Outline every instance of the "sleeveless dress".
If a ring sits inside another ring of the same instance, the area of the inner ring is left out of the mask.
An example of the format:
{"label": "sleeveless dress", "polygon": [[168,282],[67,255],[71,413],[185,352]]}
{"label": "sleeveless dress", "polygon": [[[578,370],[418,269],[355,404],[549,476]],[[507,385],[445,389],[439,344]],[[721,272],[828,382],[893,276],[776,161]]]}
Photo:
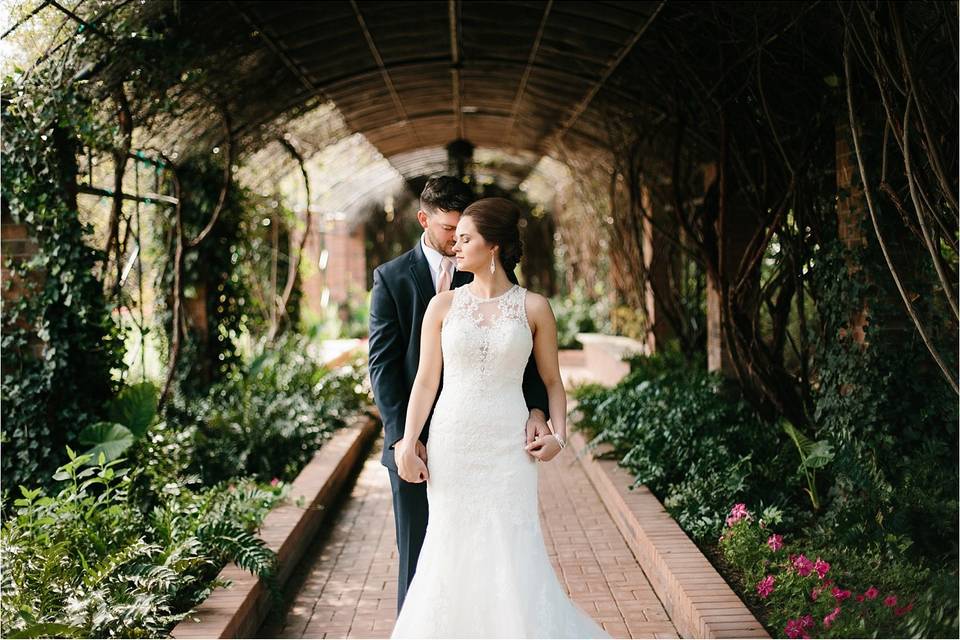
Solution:
{"label": "sleeveless dress", "polygon": [[523,450],[526,443],[525,426],[529,413],[522,391],[522,378],[534,343],[524,307],[526,290],[516,285],[502,295],[489,299],[476,297],[465,285],[455,289],[450,309],[442,324],[443,384],[432,418],[427,443],[429,520],[416,569],[392,633],[391,638],[611,638],[601,627],[569,599],[550,562],[542,534],[538,512],[538,462]]}

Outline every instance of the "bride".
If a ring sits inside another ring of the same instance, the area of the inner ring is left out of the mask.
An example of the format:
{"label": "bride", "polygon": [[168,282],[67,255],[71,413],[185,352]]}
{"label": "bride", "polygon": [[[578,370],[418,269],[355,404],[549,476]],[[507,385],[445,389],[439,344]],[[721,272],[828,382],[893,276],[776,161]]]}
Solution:
{"label": "bride", "polygon": [[[424,315],[419,366],[410,397],[403,439],[395,448],[399,476],[409,482],[426,482],[430,518],[416,568],[391,638],[431,637],[604,638],[611,637],[567,596],[548,558],[539,521],[537,462],[549,461],[565,444],[566,398],[559,372],[555,318],[546,298],[511,283],[505,274],[520,261],[519,207],[504,198],[485,198],[465,208],[456,229],[456,268],[475,273],[472,283],[433,296]],[[553,433],[526,444],[525,425],[529,413],[522,392],[522,377],[531,352],[547,389]],[[442,370],[443,387],[434,409],[424,460],[417,456],[415,447],[436,396]]]}

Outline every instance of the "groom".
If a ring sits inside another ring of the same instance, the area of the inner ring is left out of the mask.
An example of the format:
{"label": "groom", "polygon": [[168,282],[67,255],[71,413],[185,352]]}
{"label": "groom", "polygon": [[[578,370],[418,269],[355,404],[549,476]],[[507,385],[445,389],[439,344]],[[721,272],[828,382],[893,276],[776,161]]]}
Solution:
{"label": "groom", "polygon": [[[417,218],[424,231],[417,245],[407,252],[374,269],[369,318],[369,372],[374,395],[384,427],[384,444],[381,463],[387,467],[391,482],[399,557],[398,612],[402,607],[407,589],[414,575],[428,522],[427,482],[411,483],[399,477],[394,457],[394,445],[403,438],[408,401],[419,363],[422,320],[429,301],[438,292],[464,285],[472,281],[474,274],[455,270],[454,250],[456,226],[462,212],[473,200],[473,194],[461,180],[447,175],[428,179],[421,195]],[[527,444],[550,433],[545,420],[549,419],[547,393],[531,354],[524,376],[523,390],[530,413],[526,426]],[[427,463],[426,448],[430,419],[429,415],[416,446],[416,454]],[[518,283],[513,271],[506,273],[511,282]]]}

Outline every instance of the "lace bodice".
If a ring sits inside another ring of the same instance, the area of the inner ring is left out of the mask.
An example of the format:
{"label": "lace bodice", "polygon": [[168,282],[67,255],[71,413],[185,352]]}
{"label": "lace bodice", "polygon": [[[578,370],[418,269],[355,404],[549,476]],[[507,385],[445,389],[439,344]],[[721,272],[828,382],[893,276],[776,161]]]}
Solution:
{"label": "lace bodice", "polygon": [[441,328],[441,341],[443,356],[443,385],[479,387],[486,392],[493,392],[505,386],[514,387],[522,383],[523,374],[532,349],[532,336],[526,314],[525,301],[526,289],[516,285],[502,294],[489,299],[478,297],[466,285],[455,289],[452,302]]}

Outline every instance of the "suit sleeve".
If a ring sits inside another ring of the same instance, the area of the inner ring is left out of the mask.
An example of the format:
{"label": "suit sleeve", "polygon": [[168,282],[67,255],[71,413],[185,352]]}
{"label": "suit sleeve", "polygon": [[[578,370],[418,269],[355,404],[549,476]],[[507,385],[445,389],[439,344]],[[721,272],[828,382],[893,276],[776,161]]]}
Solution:
{"label": "suit sleeve", "polygon": [[384,444],[390,448],[403,437],[408,399],[408,394],[403,374],[403,361],[405,350],[400,329],[396,302],[379,269],[374,270],[369,317],[369,353],[368,368],[375,400],[384,426]]}
{"label": "suit sleeve", "polygon": [[545,385],[542,380],[537,369],[534,356],[532,352],[524,372],[523,383],[523,393],[528,409],[541,409],[544,413],[548,421],[550,417],[548,397]]}

